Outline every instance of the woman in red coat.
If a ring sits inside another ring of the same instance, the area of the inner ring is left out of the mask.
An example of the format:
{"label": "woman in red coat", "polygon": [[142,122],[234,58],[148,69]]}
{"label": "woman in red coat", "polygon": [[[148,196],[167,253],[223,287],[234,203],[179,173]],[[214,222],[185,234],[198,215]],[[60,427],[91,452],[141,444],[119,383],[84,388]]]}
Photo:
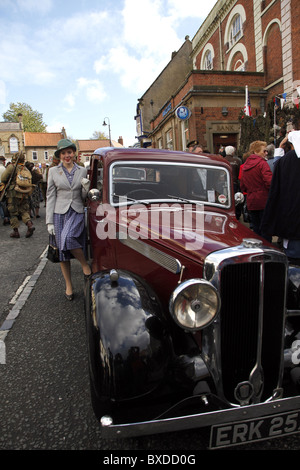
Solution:
{"label": "woman in red coat", "polygon": [[[267,143],[262,141],[256,141],[251,144],[249,149],[250,155],[243,166],[243,170],[241,180],[241,190],[247,193],[247,206],[251,219],[253,231],[259,235],[264,236],[260,228],[264,210],[267,201],[272,178],[272,173],[266,160],[267,150],[266,151]],[[270,241],[270,237],[266,236],[264,237]]]}

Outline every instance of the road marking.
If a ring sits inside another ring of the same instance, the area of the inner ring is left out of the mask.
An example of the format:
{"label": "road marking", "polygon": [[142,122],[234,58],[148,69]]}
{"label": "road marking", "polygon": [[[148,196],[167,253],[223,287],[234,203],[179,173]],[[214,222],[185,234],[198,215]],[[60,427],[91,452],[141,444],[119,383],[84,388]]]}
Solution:
{"label": "road marking", "polygon": [[11,304],[15,304],[17,300],[17,299],[22,292],[28,282],[31,277],[32,276],[27,276],[24,281],[22,285],[19,287],[14,296],[9,303]]}

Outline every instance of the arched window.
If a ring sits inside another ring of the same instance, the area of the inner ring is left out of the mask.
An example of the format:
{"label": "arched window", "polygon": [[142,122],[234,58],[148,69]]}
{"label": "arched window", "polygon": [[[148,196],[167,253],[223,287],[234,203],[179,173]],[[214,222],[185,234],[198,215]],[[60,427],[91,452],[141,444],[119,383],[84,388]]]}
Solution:
{"label": "arched window", "polygon": [[237,43],[231,50],[227,61],[227,65],[226,70],[231,71],[247,71],[248,56],[246,47],[241,43]]}
{"label": "arched window", "polygon": [[10,153],[14,153],[18,152],[19,148],[18,147],[18,139],[14,136],[13,136],[9,138],[9,141]]}
{"label": "arched window", "polygon": [[211,70],[213,69],[214,51],[213,47],[209,42],[204,48],[203,50],[200,67],[202,71],[203,70]]}
{"label": "arched window", "polygon": [[238,59],[234,65],[234,71],[245,71],[245,63],[242,61],[244,60]]}
{"label": "arched window", "polygon": [[241,17],[238,13],[233,19],[232,23],[231,24],[230,32],[229,47],[232,47],[241,37],[243,33],[242,26],[242,22]]}
{"label": "arched window", "polygon": [[246,20],[246,13],[244,7],[238,3],[231,11],[229,15],[228,19],[226,23],[224,38],[224,43],[227,47],[229,49],[233,48],[236,43],[242,38],[243,34],[243,25]]}
{"label": "arched window", "polygon": [[212,55],[210,50],[208,50],[205,55],[204,64],[204,65],[205,70],[212,70],[213,68],[213,64]]}

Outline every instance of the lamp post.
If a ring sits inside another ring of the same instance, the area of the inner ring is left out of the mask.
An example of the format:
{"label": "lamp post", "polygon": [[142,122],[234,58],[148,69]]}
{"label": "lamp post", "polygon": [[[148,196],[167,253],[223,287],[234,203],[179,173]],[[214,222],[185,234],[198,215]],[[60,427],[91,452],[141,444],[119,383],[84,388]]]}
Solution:
{"label": "lamp post", "polygon": [[[109,133],[109,136],[110,146],[112,146],[111,135],[110,125],[110,121],[108,117],[105,117],[102,125],[104,126],[108,125]],[[108,124],[107,124],[105,120],[107,119],[108,120]]]}

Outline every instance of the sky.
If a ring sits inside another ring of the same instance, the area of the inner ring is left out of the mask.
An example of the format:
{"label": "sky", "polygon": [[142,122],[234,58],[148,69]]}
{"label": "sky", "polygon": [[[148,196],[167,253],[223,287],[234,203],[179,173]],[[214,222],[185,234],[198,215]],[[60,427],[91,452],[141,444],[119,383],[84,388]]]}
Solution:
{"label": "sky", "polygon": [[0,121],[4,121],[3,114],[9,109],[10,103],[26,103],[35,111],[41,113],[48,132],[60,132],[63,126],[69,138],[81,140],[92,138],[95,131],[102,132],[108,137],[108,126],[102,126],[104,119],[110,126],[112,140],[116,141],[122,135],[125,147],[137,143],[135,118],[137,102],[169,62],[173,51],[179,50],[188,34],[191,41],[217,0],[35,0],[0,0],[1,33],[0,38]]}

